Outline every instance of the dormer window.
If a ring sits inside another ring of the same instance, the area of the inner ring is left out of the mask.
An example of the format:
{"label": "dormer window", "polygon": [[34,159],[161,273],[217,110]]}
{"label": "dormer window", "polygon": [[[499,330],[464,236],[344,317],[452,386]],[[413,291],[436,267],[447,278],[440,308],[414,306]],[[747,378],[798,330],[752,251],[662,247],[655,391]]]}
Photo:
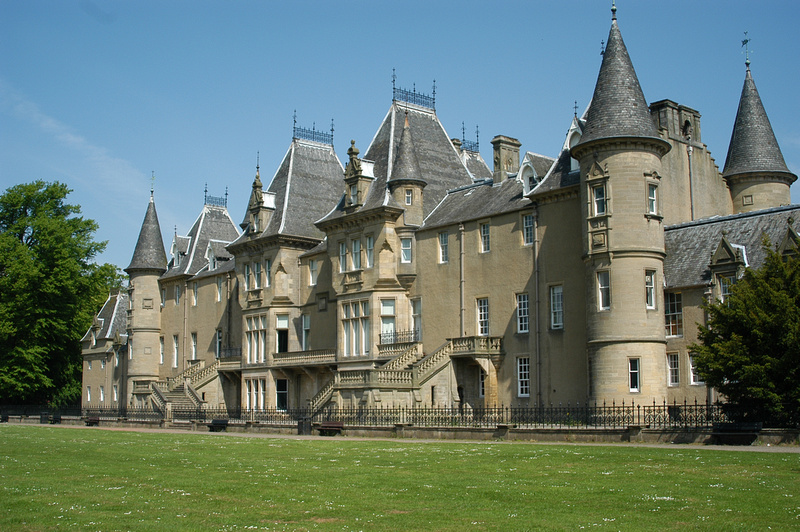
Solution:
{"label": "dormer window", "polygon": [[356,184],[351,184],[349,188],[350,200],[350,204],[353,205],[357,205],[358,203],[358,189]]}

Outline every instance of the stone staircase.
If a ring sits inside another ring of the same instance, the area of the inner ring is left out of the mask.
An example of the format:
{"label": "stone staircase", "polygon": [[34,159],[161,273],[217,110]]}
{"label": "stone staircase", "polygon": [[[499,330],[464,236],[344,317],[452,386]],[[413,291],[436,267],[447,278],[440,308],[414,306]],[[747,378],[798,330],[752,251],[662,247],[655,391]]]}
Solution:
{"label": "stone staircase", "polygon": [[185,384],[180,384],[173,389],[162,393],[164,399],[172,408],[185,409],[199,408],[199,404],[194,400],[188,392]]}
{"label": "stone staircase", "polygon": [[396,356],[378,368],[352,371],[339,371],[334,376],[309,402],[309,408],[315,413],[324,407],[330,400],[336,390],[349,389],[354,388],[384,390],[398,389],[417,390],[440,371],[447,366],[450,360],[450,355],[454,350],[453,341],[448,341],[428,356],[423,353],[421,343],[413,343]]}

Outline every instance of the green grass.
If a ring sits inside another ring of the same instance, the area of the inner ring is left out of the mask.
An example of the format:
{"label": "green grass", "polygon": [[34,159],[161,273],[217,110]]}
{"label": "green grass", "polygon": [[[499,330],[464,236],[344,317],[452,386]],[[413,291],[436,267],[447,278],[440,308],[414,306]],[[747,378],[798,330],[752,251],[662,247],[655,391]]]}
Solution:
{"label": "green grass", "polygon": [[46,530],[76,528],[91,530],[455,530],[608,529],[612,530],[671,529],[739,530],[800,528],[800,454],[719,451],[687,446],[644,447],[551,445],[461,442],[354,441],[343,438],[305,440],[244,437],[228,434],[172,434],[3,424],[0,428],[0,530]]}

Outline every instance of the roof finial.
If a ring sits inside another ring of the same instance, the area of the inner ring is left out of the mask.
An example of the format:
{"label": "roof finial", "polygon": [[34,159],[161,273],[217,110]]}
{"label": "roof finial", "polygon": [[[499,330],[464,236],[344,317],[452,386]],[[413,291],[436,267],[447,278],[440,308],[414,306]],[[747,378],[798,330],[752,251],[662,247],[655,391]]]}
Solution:
{"label": "roof finial", "polygon": [[605,44],[604,40],[601,40],[601,48],[600,55],[603,56],[604,56],[605,50]]}
{"label": "roof finial", "polygon": [[744,32],[745,38],[740,42],[742,42],[742,46],[745,47],[745,51],[746,59],[745,64],[748,71],[749,71],[750,61],[749,57],[749,53],[750,53],[748,45],[751,39],[747,38],[748,32],[746,31]]}
{"label": "roof finial", "polygon": [[577,118],[577,108],[578,110],[577,99],[576,101],[575,99],[573,108],[574,112],[574,117]]}
{"label": "roof finial", "polygon": [[331,134],[331,144],[333,144],[334,128],[334,120],[332,117],[331,122],[331,130],[330,128]]}
{"label": "roof finial", "polygon": [[154,171],[152,171],[151,180],[151,191],[150,189],[151,195],[151,201],[153,200],[154,190],[154,184],[155,178]]}
{"label": "roof finial", "polygon": [[207,203],[208,196],[207,191],[207,182],[205,183],[204,196],[204,205],[208,204]]}
{"label": "roof finial", "polygon": [[256,175],[257,179],[260,175],[260,151],[257,151],[257,156]]}
{"label": "roof finial", "polygon": [[616,13],[617,9],[615,4],[615,0],[612,0],[612,5],[611,9],[612,13],[612,21],[616,21],[617,20]]}

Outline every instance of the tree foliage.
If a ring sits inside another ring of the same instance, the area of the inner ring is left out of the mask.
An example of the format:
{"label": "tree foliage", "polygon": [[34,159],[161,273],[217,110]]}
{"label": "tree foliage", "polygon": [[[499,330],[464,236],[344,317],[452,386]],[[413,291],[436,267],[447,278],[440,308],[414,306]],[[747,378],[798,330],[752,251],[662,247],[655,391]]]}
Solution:
{"label": "tree foliage", "polygon": [[742,279],[733,285],[730,296],[723,302],[715,302],[705,306],[709,316],[708,326],[700,328],[699,344],[693,346],[699,373],[708,385],[715,387],[731,401],[745,407],[746,413],[760,419],[782,424],[800,424],[800,258],[796,255],[784,258],[765,243],[767,258],[759,270],[747,269]]}
{"label": "tree foliage", "polygon": [[7,403],[49,403],[62,404],[80,398],[82,362],[80,340],[90,325],[94,314],[106,298],[109,290],[120,286],[122,278],[118,269],[110,264],[97,265],[91,261],[105,248],[105,243],[93,240],[98,224],[80,216],[80,207],[64,203],[69,191],[65,184],[38,181],[11,187],[0,196],[0,401]]}

